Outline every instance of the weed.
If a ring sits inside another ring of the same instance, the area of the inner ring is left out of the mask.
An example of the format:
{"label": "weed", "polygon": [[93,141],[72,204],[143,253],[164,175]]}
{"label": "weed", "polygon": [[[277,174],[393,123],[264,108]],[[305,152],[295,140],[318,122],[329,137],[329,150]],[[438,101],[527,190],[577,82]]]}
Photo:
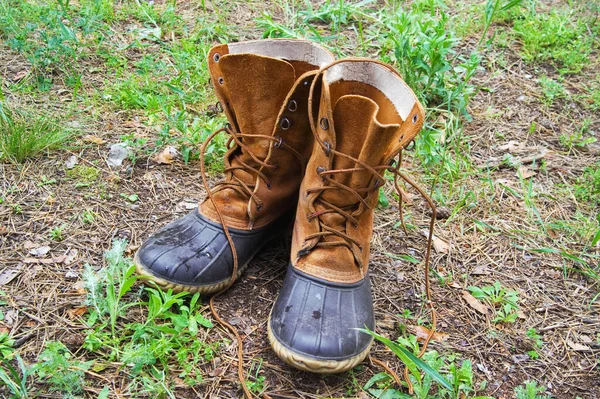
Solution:
{"label": "weed", "polygon": [[58,7],[56,3],[25,2],[14,0],[0,0],[0,38],[4,39],[10,47],[24,54],[32,65],[37,81],[38,87],[43,90],[48,90],[56,73],[60,72],[66,74],[65,83],[70,84],[77,91],[81,83],[81,76],[76,67],[81,59],[88,57],[90,53],[89,48],[93,48],[104,38],[104,32],[100,30],[102,15],[108,8],[105,1],[86,1],[81,9],[71,5],[69,1],[58,1]]}
{"label": "weed", "polygon": [[136,164],[140,154],[144,153],[143,148],[147,143],[148,139],[147,138],[137,137],[132,133],[121,137],[121,140],[128,150],[128,157],[133,165]]}
{"label": "weed", "polygon": [[83,210],[80,216],[82,223],[90,225],[94,223],[96,215],[95,212],[94,212],[90,210],[87,209]]}
{"label": "weed", "polygon": [[549,14],[531,12],[523,18],[516,20],[514,24],[514,34],[520,41],[522,45],[520,51],[523,58],[526,62],[533,62],[540,63],[546,61],[553,62],[561,73],[577,73],[590,62],[590,55],[593,50],[593,35],[588,34],[587,21],[577,17],[572,9],[552,9]]}
{"label": "weed", "polygon": [[600,162],[587,167],[582,175],[574,186],[574,196],[580,201],[592,207],[600,204]]}
{"label": "weed", "polygon": [[10,207],[13,214],[17,214],[16,215],[24,213],[23,212],[23,210],[20,204],[9,204]]}
{"label": "weed", "polygon": [[17,364],[16,368],[12,363],[5,358],[0,360],[0,382],[7,387],[13,395],[10,399],[26,399],[31,397],[28,392],[27,386],[28,384],[28,379],[35,371],[36,365],[30,366],[26,366],[19,354],[15,355],[15,360]]}
{"label": "weed", "polygon": [[42,187],[48,185],[52,185],[57,183],[57,180],[53,178],[48,178],[48,177],[44,175],[41,177],[41,181],[38,183],[38,187]]}
{"label": "weed", "polygon": [[73,133],[66,129],[60,126],[58,122],[50,117],[36,115],[23,111],[18,111],[12,110],[0,101],[0,161],[22,162],[27,159],[40,154],[48,150],[56,149],[66,142],[72,137]]}
{"label": "weed", "polygon": [[544,75],[537,80],[541,87],[543,95],[542,102],[547,106],[552,106],[555,100],[569,97],[568,96],[568,93],[562,84]]}
{"label": "weed", "polygon": [[91,367],[92,361],[87,362],[83,362],[76,360],[68,349],[60,342],[50,341],[46,343],[45,349],[39,356],[39,362],[35,369],[35,374],[39,377],[47,382],[50,390],[64,393],[67,398],[75,397],[76,394],[80,393],[85,385],[85,372]]}
{"label": "weed", "polygon": [[0,359],[2,360],[7,359],[11,359],[14,350],[13,346],[14,344],[14,340],[9,337],[8,333],[4,332],[0,332]]}
{"label": "weed", "polygon": [[[444,356],[433,350],[427,351],[420,359],[416,356],[419,352],[419,347],[416,336],[399,337],[397,341],[392,341],[368,330],[360,330],[371,335],[392,350],[409,369],[409,377],[414,390],[415,397],[422,399],[466,398],[478,390],[474,387],[472,365],[469,360],[459,361],[455,355]],[[384,373],[379,373],[370,379],[363,388],[376,398],[390,397],[388,398],[405,398],[405,394],[389,387],[393,382],[392,377]],[[435,384],[437,392],[431,391]],[[483,385],[478,388],[483,390]],[[488,397],[478,397],[483,399]]]}
{"label": "weed", "polygon": [[545,395],[546,387],[538,385],[536,381],[531,380],[524,382],[523,386],[519,386],[515,387],[514,392],[517,399],[550,399],[550,395]]}
{"label": "weed", "polygon": [[68,225],[62,224],[51,229],[48,234],[48,237],[54,241],[63,241],[65,238],[63,234],[63,233],[67,226]]}
{"label": "weed", "polygon": [[561,135],[559,139],[562,146],[566,147],[570,151],[575,147],[583,148],[597,141],[596,137],[586,137],[586,135],[589,131],[592,124],[592,121],[589,119],[584,119],[579,129],[570,134],[565,134]]}
{"label": "weed", "polygon": [[132,194],[121,193],[120,196],[132,203],[134,203],[138,201],[139,197],[138,195],[134,193]]}
{"label": "weed", "polygon": [[66,176],[71,179],[79,180],[77,184],[80,187],[84,186],[88,186],[94,183],[100,178],[101,170],[93,166],[81,165],[76,165],[71,169],[66,171]]}
{"label": "weed", "polygon": [[[520,5],[521,5],[522,0],[507,0],[504,4],[499,0],[487,0],[484,13],[484,29],[480,39],[478,43],[478,47],[482,43],[486,36],[490,26],[492,22],[499,13],[503,11],[507,11]],[[494,39],[489,39],[488,44]]]}
{"label": "weed", "polygon": [[257,362],[253,362],[247,375],[253,377],[253,381],[249,380],[246,380],[245,383],[247,387],[250,391],[258,396],[262,395],[264,391],[265,387],[264,385],[266,377],[263,375],[259,375],[262,365],[263,360],[259,358]]}
{"label": "weed", "polygon": [[495,311],[495,318],[491,321],[496,322],[515,322],[518,316],[518,312],[519,308],[518,304],[519,300],[518,294],[516,291],[504,289],[499,282],[495,282],[493,285],[480,287],[474,286],[469,286],[468,289],[475,298],[487,302]]}
{"label": "weed", "polygon": [[[118,361],[126,364],[132,376],[131,388],[140,393],[144,392],[153,397],[157,395],[173,397],[172,390],[173,381],[170,370],[178,370],[177,376],[190,386],[199,385],[203,380],[198,366],[212,360],[222,343],[218,341],[214,342],[206,342],[198,336],[202,330],[214,327],[212,322],[201,313],[202,306],[198,293],[190,297],[187,293],[173,294],[171,290],[163,291],[149,287],[134,294],[131,290],[138,277],[134,274],[135,266],[131,260],[122,256],[127,244],[123,241],[115,241],[112,249],[106,253],[107,267],[95,272],[88,266],[83,274],[88,294],[86,302],[90,308],[88,323],[91,329],[87,333],[84,346],[87,350],[105,356],[105,361]],[[148,312],[143,321],[126,322],[125,316],[128,309],[134,306],[147,306]],[[141,295],[147,295],[147,302],[140,302]]]}
{"label": "weed", "polygon": [[534,348],[528,352],[529,357],[533,360],[539,358],[539,354],[537,351],[542,348],[543,344],[543,340],[542,340],[540,335],[537,332],[535,328],[529,328],[527,331],[527,337],[531,339],[533,343]]}

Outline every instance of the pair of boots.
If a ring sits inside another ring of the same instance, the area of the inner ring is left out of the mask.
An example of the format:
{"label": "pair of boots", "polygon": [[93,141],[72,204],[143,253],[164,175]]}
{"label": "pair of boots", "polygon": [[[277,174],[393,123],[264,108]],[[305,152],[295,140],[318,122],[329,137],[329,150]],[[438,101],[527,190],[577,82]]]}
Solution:
{"label": "pair of boots", "polygon": [[[386,170],[394,170],[394,159],[413,139],[423,125],[424,111],[413,92],[392,68],[380,62],[366,59],[347,59],[336,61],[331,53],[312,42],[286,39],[243,42],[216,46],[208,54],[209,69],[214,88],[229,122],[225,130],[231,135],[225,159],[225,179],[215,185],[200,208],[159,230],[140,247],[135,258],[139,272],[165,288],[207,294],[220,291],[238,277],[256,253],[272,238],[283,235],[293,220],[294,224],[290,262],[283,286],[268,320],[268,338],[277,355],[288,364],[309,372],[336,373],[353,368],[366,357],[372,342],[372,337],[356,329],[367,327],[373,331],[375,323],[368,270],[374,211]],[[239,265],[234,275],[234,256]]]}

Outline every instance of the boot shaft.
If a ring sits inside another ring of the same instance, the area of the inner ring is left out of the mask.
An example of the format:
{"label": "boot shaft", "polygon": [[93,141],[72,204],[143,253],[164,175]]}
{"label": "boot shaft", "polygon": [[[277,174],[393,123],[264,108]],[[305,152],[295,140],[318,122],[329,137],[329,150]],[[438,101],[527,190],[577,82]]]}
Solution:
{"label": "boot shaft", "polygon": [[[311,42],[294,40],[262,40],[215,46],[208,54],[209,68],[215,91],[234,133],[242,134],[241,141],[244,147],[234,144],[225,156],[226,180],[233,183],[215,192],[216,204],[223,210],[229,226],[240,229],[250,229],[263,226],[273,221],[294,204],[305,166],[311,152],[313,137],[306,117],[309,90],[313,79],[320,67],[331,62],[334,58],[328,51]],[[199,206],[201,213],[213,220],[218,220],[213,204],[208,201]],[[277,140],[268,140],[260,136],[268,136]],[[271,166],[259,163],[257,159]]]}
{"label": "boot shaft", "polygon": [[378,201],[378,189],[383,183],[385,166],[407,145],[413,140],[423,124],[424,112],[415,95],[393,69],[379,62],[361,59],[349,59],[332,64],[321,71],[313,84],[309,101],[310,112],[309,116],[315,139],[312,153],[301,188],[292,248],[292,261],[297,268],[314,276],[342,283],[353,283],[363,279],[368,269],[369,251],[373,225],[373,211]]}

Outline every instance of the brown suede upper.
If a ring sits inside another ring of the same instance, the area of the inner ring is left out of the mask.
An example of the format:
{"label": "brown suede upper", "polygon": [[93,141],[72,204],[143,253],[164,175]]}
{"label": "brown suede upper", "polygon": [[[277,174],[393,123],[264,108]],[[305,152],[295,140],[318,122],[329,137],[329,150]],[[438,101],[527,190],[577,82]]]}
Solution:
{"label": "brown suede upper", "polygon": [[[226,173],[225,184],[216,185],[213,196],[229,227],[240,229],[254,229],[268,224],[295,205],[305,165],[312,149],[313,136],[307,118],[308,95],[312,80],[320,67],[333,61],[333,55],[312,42],[285,39],[244,42],[215,46],[208,54],[209,67],[215,90],[234,132],[250,136],[240,138],[246,149],[234,144],[225,156],[225,166],[237,168]],[[212,201],[204,201],[199,208],[202,214],[215,221],[220,221]],[[253,192],[255,200],[243,188],[239,188],[242,184]],[[271,136],[278,140],[269,140],[255,135]],[[256,159],[265,162],[269,167],[259,164]],[[234,189],[230,185],[237,185],[239,190]],[[244,165],[252,167],[255,172]]]}
{"label": "brown suede upper", "polygon": [[[359,282],[367,272],[373,224],[373,211],[378,201],[378,188],[383,182],[383,169],[376,174],[368,171],[358,163],[344,156],[334,155],[334,150],[352,157],[371,167],[386,165],[403,148],[410,143],[422,126],[425,112],[413,93],[394,70],[384,64],[375,61],[360,59],[350,59],[334,63],[321,72],[314,83],[309,104],[315,137],[312,153],[301,187],[292,244],[292,263],[300,270],[326,280],[344,283]],[[327,182],[318,172],[354,168],[359,169],[328,175],[335,182]],[[332,230],[338,231],[356,241],[352,243],[336,233],[312,238],[308,236]],[[331,206],[348,213],[356,220],[356,224]],[[357,193],[337,187],[336,183],[342,184]],[[344,241],[347,245],[336,244]]]}

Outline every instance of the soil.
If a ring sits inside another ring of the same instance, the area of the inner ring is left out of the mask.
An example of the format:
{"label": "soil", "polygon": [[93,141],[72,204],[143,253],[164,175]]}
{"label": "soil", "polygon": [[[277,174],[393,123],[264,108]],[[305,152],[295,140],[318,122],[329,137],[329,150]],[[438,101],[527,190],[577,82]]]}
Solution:
{"label": "soil", "polygon": [[[600,116],[573,102],[559,101],[549,109],[541,106],[539,88],[534,77],[540,73],[525,64],[512,51],[506,50],[506,66],[477,72],[474,83],[488,89],[479,91],[468,108],[473,120],[465,125],[464,134],[471,148],[473,163],[482,167],[451,189],[478,192],[472,201],[447,220],[438,221],[434,233],[450,245],[448,253],[432,251],[432,266],[445,281],[434,280],[432,291],[439,322],[438,329],[449,336],[444,342],[431,342],[430,348],[472,360],[476,381],[487,381],[487,388],[480,393],[500,398],[514,398],[513,388],[527,380],[537,380],[556,398],[600,398],[599,343],[600,329],[598,283],[573,270],[565,270],[565,262],[559,254],[531,252],[523,248],[544,248],[547,244],[528,217],[524,201],[499,184],[485,192],[480,181],[487,178],[517,189],[521,183],[512,168],[487,169],[484,164],[501,160],[506,151],[499,148],[513,139],[522,146],[522,157],[542,148],[548,150],[545,170],[532,166],[542,220],[557,214],[568,220],[578,210],[570,197],[552,197],[553,188],[575,182],[586,166],[599,159],[596,150],[576,150],[566,153],[558,138],[579,128],[583,119],[592,120],[592,130],[600,131]],[[128,132],[151,138],[154,132],[137,113],[102,110],[84,112],[85,118],[74,122],[84,133],[104,140],[100,145],[83,141],[78,148],[56,151],[20,165],[0,164],[0,188],[6,201],[0,205],[0,277],[13,269],[17,276],[0,284],[10,301],[0,328],[17,340],[19,352],[27,362],[34,362],[48,340],[60,340],[79,356],[86,356],[81,346],[86,327],[76,310],[85,297],[80,285],[83,266],[89,264],[97,268],[104,264],[103,255],[116,237],[128,239],[130,255],[154,230],[190,211],[190,207],[205,195],[197,162],[160,165],[146,157],[117,169],[106,166],[108,146]],[[382,369],[367,362],[352,372],[324,377],[292,369],[279,360],[269,347],[266,331],[267,317],[280,289],[289,258],[287,238],[266,246],[235,285],[216,301],[220,314],[238,328],[244,339],[244,366],[247,371],[261,357],[266,391],[272,398],[358,397],[354,390]],[[424,303],[424,274],[422,266],[393,259],[385,254],[407,254],[422,259],[426,239],[418,232],[429,224],[425,203],[416,198],[408,207],[417,228],[406,235],[396,227],[399,212],[395,204],[377,211],[371,250],[370,276],[373,288],[378,332],[391,338],[399,337],[401,323],[413,332],[418,320],[430,318]],[[196,391],[181,384],[176,397],[241,398],[236,371],[236,347],[232,340],[204,370],[205,384]],[[489,314],[482,314],[467,304],[462,294],[470,286],[490,285],[496,281],[520,294],[520,315],[515,323],[493,323]],[[90,397],[109,381],[117,388],[127,386],[127,373],[114,364],[98,376],[88,375]],[[64,163],[74,154],[81,164],[98,167],[101,176],[87,187],[76,187],[82,180],[69,177]],[[2,79],[10,79],[28,64],[19,55],[3,47],[0,57]],[[61,111],[61,87],[55,84],[45,98],[37,98],[40,107]],[[379,343],[371,352],[401,375],[402,363]],[[534,344],[525,334],[534,327],[545,341],[538,360],[525,356]],[[594,70],[586,70],[580,75],[566,77],[564,86],[576,93],[583,81],[594,78]],[[79,216],[84,208],[96,214],[94,225],[85,225]],[[52,249],[42,258],[34,258],[28,251],[46,244]],[[50,240],[49,231],[64,224],[64,241]],[[258,12],[253,9],[236,17],[248,25]],[[219,326],[209,332],[216,339],[232,337]],[[70,265],[57,257],[77,253]],[[494,228],[481,231],[473,221],[483,222]],[[140,198],[132,203],[121,195],[134,193]],[[405,320],[398,315],[408,308],[413,316]],[[7,98],[15,103],[26,101],[10,93]],[[143,318],[143,310],[138,310],[127,316]],[[489,66],[499,54],[487,53]],[[409,165],[409,172],[418,179],[419,171]],[[20,204],[18,213],[9,204]]]}

